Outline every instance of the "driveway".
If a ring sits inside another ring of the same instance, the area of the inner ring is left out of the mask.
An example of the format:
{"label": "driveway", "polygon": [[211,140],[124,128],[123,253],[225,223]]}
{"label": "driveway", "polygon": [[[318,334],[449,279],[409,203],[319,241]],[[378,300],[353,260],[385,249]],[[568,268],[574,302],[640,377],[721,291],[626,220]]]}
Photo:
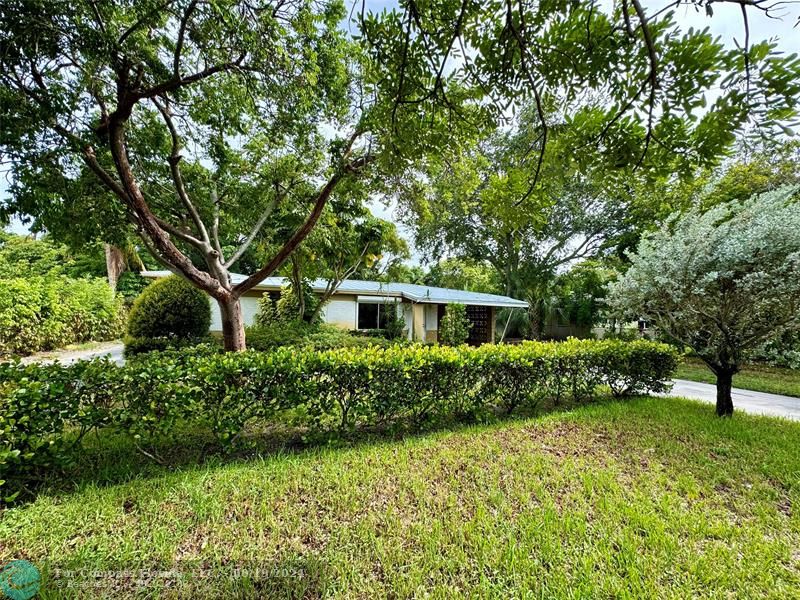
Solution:
{"label": "driveway", "polygon": [[[795,420],[800,420],[800,398],[739,389],[734,388],[732,392],[732,397],[734,409],[749,413],[782,417]],[[672,391],[664,395],[689,398],[716,404],[716,387],[712,384],[677,379],[672,381],[674,385]]]}
{"label": "driveway", "polygon": [[107,356],[115,363],[119,365],[124,364],[124,355],[123,357],[124,345],[119,341],[101,343],[87,349],[67,350],[63,350],[40,353],[25,357],[20,361],[24,363],[49,363],[58,362],[64,364],[71,364],[77,361]]}

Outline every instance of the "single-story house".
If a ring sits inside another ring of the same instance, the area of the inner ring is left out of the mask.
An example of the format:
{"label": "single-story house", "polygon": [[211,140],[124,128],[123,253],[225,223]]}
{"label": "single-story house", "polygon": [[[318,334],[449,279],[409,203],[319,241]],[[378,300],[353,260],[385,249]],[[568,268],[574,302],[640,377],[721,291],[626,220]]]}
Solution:
{"label": "single-story house", "polygon": [[[464,304],[472,325],[469,342],[473,344],[492,342],[495,338],[495,315],[498,308],[528,308],[526,302],[506,296],[403,283],[387,283],[357,280],[344,280],[321,311],[324,322],[349,330],[365,330],[381,328],[382,322],[381,313],[389,306],[395,306],[406,322],[408,339],[435,342],[438,338],[439,324],[447,304]],[[266,293],[277,294],[287,283],[287,278],[270,276],[241,297],[241,303],[245,324],[251,325],[258,310],[258,301]],[[220,332],[222,327],[218,307],[212,302],[212,332]],[[321,295],[326,288],[327,280],[318,279],[311,282],[312,289]],[[143,271],[142,276],[155,279],[170,275],[170,271]],[[244,275],[232,274],[232,282],[235,284],[245,279]]]}

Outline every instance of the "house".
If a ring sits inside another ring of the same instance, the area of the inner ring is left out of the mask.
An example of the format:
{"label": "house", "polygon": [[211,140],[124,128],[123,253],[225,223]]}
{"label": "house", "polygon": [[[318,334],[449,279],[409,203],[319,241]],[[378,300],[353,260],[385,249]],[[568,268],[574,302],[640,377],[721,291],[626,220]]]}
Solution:
{"label": "house", "polygon": [[[505,296],[402,283],[384,283],[372,281],[345,280],[322,309],[323,321],[348,330],[364,330],[381,328],[383,311],[392,305],[401,314],[406,324],[409,339],[434,342],[438,339],[439,323],[448,304],[464,304],[467,308],[467,315],[472,323],[469,342],[473,344],[492,342],[495,338],[495,315],[498,308],[528,308],[526,302]],[[251,325],[258,310],[258,301],[266,293],[278,293],[287,283],[287,278],[270,276],[240,298],[245,324]],[[220,332],[222,328],[218,307],[212,302],[212,332]],[[320,294],[326,289],[327,280],[318,279],[311,282],[313,291]],[[170,271],[145,271],[140,274],[147,278],[160,278],[170,275]],[[232,282],[235,284],[245,279],[244,275],[232,274]]]}

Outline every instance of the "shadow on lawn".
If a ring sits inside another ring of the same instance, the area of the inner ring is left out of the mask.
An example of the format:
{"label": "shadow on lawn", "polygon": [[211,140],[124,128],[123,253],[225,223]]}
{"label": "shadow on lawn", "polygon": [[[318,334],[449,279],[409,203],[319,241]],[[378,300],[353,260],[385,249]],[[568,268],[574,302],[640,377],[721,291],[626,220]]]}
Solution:
{"label": "shadow on lawn", "polygon": [[[180,430],[169,438],[150,440],[148,444],[139,446],[128,437],[103,431],[86,438],[73,466],[65,470],[50,473],[36,482],[29,482],[24,495],[17,499],[17,505],[33,501],[38,493],[69,493],[86,485],[111,486],[137,479],[163,476],[167,472],[196,467],[218,466],[251,460],[311,452],[336,448],[354,448],[400,441],[439,432],[454,432],[478,425],[527,419],[544,414],[570,410],[588,403],[561,402],[557,405],[547,403],[528,410],[519,409],[513,415],[489,414],[479,417],[468,415],[415,427],[406,424],[380,428],[359,428],[344,432],[334,431],[318,433],[279,422],[260,428],[250,427],[233,450],[224,450],[215,440],[211,432],[188,428]],[[598,396],[588,402],[593,403],[613,401],[610,396]]]}

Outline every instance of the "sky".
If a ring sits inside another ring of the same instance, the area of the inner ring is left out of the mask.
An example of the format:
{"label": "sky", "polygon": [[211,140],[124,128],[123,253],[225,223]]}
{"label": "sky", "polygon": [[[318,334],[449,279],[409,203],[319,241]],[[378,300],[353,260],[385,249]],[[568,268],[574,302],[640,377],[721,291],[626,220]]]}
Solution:
{"label": "sky", "polygon": [[[744,39],[744,32],[741,11],[738,4],[728,3],[713,3],[714,14],[709,19],[704,10],[698,11],[693,6],[683,6],[675,10],[675,17],[682,29],[691,27],[698,28],[709,27],[713,34],[718,35],[727,46],[734,47],[737,41],[740,45]],[[775,14],[780,15],[782,19],[772,19],[765,16],[760,10],[748,10],[751,43],[765,39],[776,39],[779,48],[787,53],[800,53],[800,27],[795,27],[800,13],[800,5],[789,5],[784,8],[776,10]],[[367,9],[377,13],[385,8],[391,9],[397,6],[397,0],[366,0]],[[392,206],[387,207],[379,202],[372,202],[371,209],[376,216],[393,221],[394,211]],[[655,2],[644,0],[642,3],[647,13],[652,14],[667,5],[665,1]],[[20,233],[27,233],[27,228],[17,221],[11,224],[11,230]],[[6,195],[6,178],[0,175],[0,199]],[[401,227],[401,233],[411,242],[411,237],[409,232]],[[607,8],[612,5],[609,0],[602,0],[601,4]],[[412,260],[417,264],[422,258],[416,253]],[[355,0],[359,7],[361,0]]]}

